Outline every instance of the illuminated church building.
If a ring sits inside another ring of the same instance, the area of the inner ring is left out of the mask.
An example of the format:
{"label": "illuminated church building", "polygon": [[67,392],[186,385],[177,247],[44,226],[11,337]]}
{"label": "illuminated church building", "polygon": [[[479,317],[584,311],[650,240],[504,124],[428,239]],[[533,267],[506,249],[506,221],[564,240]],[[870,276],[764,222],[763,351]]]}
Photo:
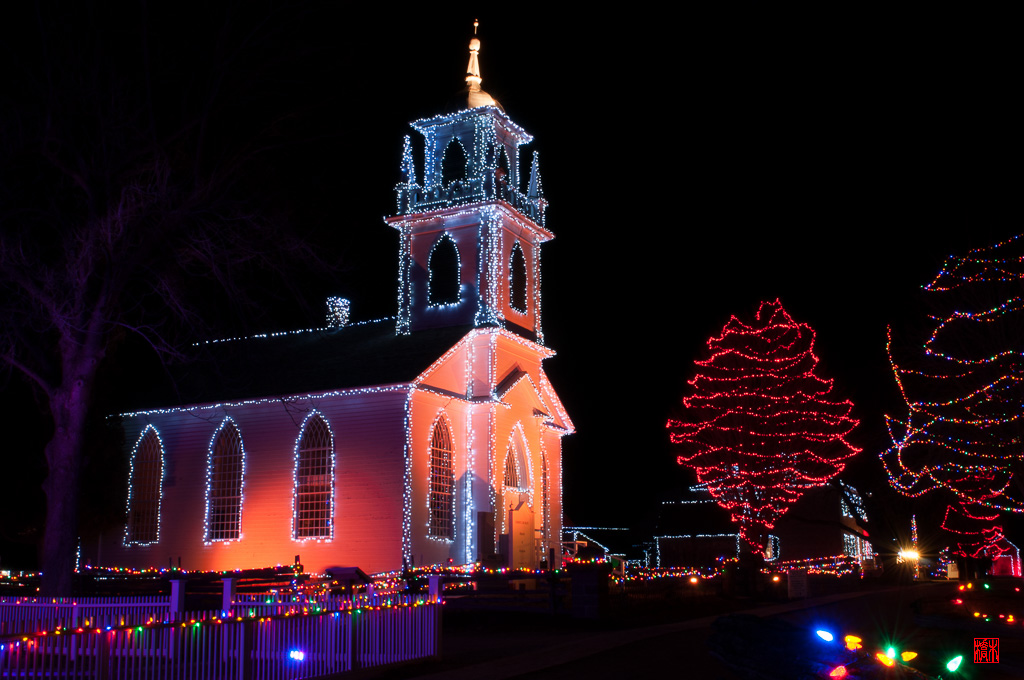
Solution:
{"label": "illuminated church building", "polygon": [[540,247],[553,236],[545,227],[545,206],[535,153],[526,178],[520,171],[520,147],[532,140],[480,86],[479,39],[472,38],[462,110],[411,123],[424,140],[424,158],[415,158],[407,136],[397,191],[397,214],[385,221],[399,233],[398,316],[373,322],[347,323],[347,302],[335,300],[334,321],[327,328],[205,343],[213,358],[205,368],[193,367],[179,384],[188,404],[121,414],[130,458],[126,526],[82,547],[84,558],[99,566],[160,567],[180,559],[184,569],[225,570],[288,564],[297,554],[308,571],[323,571],[333,566],[357,566],[370,573],[435,563],[466,563],[500,554],[510,566],[535,566],[552,553],[560,555],[562,481],[561,438],[574,429],[542,366],[553,353],[544,343],[541,322]]}

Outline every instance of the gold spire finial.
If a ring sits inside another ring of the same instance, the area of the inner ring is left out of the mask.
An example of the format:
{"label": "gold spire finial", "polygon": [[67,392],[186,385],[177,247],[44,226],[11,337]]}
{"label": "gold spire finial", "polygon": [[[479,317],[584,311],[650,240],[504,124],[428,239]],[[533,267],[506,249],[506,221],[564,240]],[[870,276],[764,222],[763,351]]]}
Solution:
{"label": "gold spire finial", "polygon": [[480,85],[482,81],[479,65],[479,60],[480,40],[476,35],[479,21],[474,19],[474,36],[469,43],[470,55],[466,78],[467,85],[470,92],[478,92],[481,90]]}
{"label": "gold spire finial", "polygon": [[474,20],[474,34],[469,43],[469,61],[465,78],[467,86],[466,107],[472,109],[487,106],[491,106],[503,110],[498,102],[489,94],[481,89],[482,80],[479,61],[479,54],[481,42],[477,34],[479,20]]}

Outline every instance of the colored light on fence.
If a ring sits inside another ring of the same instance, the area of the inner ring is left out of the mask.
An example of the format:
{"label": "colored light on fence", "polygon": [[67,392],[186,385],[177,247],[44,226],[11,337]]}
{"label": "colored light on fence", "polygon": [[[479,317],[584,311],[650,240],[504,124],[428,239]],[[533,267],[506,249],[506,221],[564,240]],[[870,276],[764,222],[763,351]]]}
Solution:
{"label": "colored light on fence", "polygon": [[856,636],[852,635],[847,635],[844,639],[845,644],[847,649],[852,651],[862,648],[862,639]]}
{"label": "colored light on fence", "polygon": [[958,598],[954,600],[954,603],[958,605],[962,605],[963,604],[963,600],[959,598]]}
{"label": "colored light on fence", "polygon": [[989,589],[990,587],[990,585],[986,583],[983,587],[986,589]]}
{"label": "colored light on fence", "polygon": [[889,647],[886,651],[886,656],[887,656],[891,659],[895,659],[896,653],[896,652],[895,648],[891,647]]}
{"label": "colored light on fence", "polygon": [[949,661],[946,665],[947,670],[952,671],[956,671],[960,666],[964,657],[962,655],[956,657]]}
{"label": "colored light on fence", "polygon": [[[776,575],[772,577],[773,582],[778,582],[780,581],[780,577],[777,575]],[[845,667],[840,667],[843,668],[845,673]]]}
{"label": "colored light on fence", "polygon": [[902,653],[901,654],[901,658],[904,663],[908,662],[918,656],[917,652],[907,651]]}
{"label": "colored light on fence", "polygon": [[833,634],[825,630],[816,630],[816,634],[822,639],[829,642],[833,641],[834,638]]}
{"label": "colored light on fence", "polygon": [[892,667],[896,664],[895,659],[882,652],[876,653],[876,657],[880,662],[889,667]]}
{"label": "colored light on fence", "polygon": [[829,676],[833,678],[843,678],[847,676],[847,671],[845,666],[838,666],[830,672]]}
{"label": "colored light on fence", "polygon": [[305,656],[304,652],[300,650],[290,650],[289,653],[289,658],[293,660],[299,661],[303,661]]}
{"label": "colored light on fence", "polygon": [[697,584],[698,582],[698,578],[696,577],[692,577],[689,579],[691,584]]}

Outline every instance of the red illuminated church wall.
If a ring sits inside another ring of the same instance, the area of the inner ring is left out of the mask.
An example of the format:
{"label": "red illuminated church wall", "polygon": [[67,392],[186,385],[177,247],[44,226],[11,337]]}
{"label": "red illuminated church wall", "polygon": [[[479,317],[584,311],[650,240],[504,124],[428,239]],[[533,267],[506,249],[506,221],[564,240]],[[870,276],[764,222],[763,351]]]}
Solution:
{"label": "red illuminated church wall", "polygon": [[[330,566],[357,566],[371,572],[400,566],[403,504],[405,389],[388,392],[294,402],[271,402],[139,416],[125,421],[126,440],[131,446],[145,427],[152,423],[163,441],[165,465],[159,543],[149,546],[125,546],[123,532],[103,535],[100,546],[83,546],[84,556],[98,566],[164,567],[180,558],[183,569],[222,570],[290,564],[297,553],[307,569],[320,570]],[[303,420],[313,408],[322,415],[333,433],[335,448],[334,538],[327,540],[293,540],[292,530],[295,448]],[[211,438],[227,415],[236,422],[246,455],[240,540],[204,543],[207,460]]]}

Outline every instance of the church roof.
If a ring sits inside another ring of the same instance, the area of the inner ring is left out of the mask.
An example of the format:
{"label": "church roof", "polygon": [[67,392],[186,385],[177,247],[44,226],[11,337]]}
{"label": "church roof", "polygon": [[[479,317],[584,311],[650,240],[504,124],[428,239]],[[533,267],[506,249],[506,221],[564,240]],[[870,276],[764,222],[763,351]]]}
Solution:
{"label": "church roof", "polygon": [[408,335],[397,335],[393,318],[338,328],[316,329],[280,334],[198,343],[196,359],[175,371],[173,388],[152,390],[152,394],[133,392],[131,408],[155,408],[269,397],[297,395],[333,390],[411,382],[472,329],[469,325],[421,330]]}

